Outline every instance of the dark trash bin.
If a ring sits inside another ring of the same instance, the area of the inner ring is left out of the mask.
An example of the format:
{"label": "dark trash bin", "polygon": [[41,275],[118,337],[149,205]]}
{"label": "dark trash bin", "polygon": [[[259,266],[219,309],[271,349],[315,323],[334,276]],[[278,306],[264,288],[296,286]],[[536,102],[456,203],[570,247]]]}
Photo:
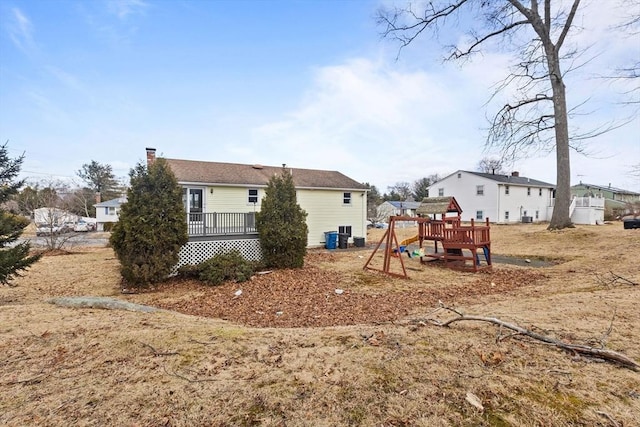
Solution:
{"label": "dark trash bin", "polygon": [[354,237],[354,246],[357,247],[364,247],[365,245],[365,238],[363,237]]}
{"label": "dark trash bin", "polygon": [[339,242],[338,247],[341,249],[346,249],[348,246],[349,233],[339,233],[338,238]]}
{"label": "dark trash bin", "polygon": [[328,231],[330,232],[325,232],[325,248],[328,249],[336,249],[337,245],[338,232],[336,231]]}
{"label": "dark trash bin", "polygon": [[633,229],[640,228],[640,218],[636,218],[632,219],[625,219],[623,222],[623,228],[626,229]]}

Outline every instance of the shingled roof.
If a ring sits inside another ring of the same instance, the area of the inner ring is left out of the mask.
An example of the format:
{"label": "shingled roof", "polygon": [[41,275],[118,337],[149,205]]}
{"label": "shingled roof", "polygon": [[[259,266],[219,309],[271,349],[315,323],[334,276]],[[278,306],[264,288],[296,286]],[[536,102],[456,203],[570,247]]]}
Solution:
{"label": "shingled roof", "polygon": [[424,198],[416,212],[421,215],[443,214],[450,213],[456,213],[460,214],[462,210],[453,196],[446,196],[444,197],[438,197]]}
{"label": "shingled roof", "polygon": [[[282,167],[214,162],[197,161],[176,159],[165,159],[180,183],[195,183],[209,185],[266,186],[273,175],[281,173]],[[315,188],[353,190],[363,190],[367,187],[337,171],[331,171],[307,169],[287,168],[292,174],[295,188]]]}
{"label": "shingled roof", "polygon": [[544,187],[555,188],[556,185],[545,182],[525,177],[509,175],[493,174],[489,173],[485,173],[470,171],[463,171],[469,173],[489,179],[502,183],[512,185],[532,186],[539,187]]}

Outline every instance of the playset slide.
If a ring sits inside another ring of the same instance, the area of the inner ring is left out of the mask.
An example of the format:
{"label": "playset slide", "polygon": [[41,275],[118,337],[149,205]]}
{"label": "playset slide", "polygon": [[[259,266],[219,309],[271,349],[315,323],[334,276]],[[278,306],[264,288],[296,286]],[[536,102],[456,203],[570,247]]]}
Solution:
{"label": "playset slide", "polygon": [[416,236],[409,238],[406,239],[400,242],[399,246],[406,246],[410,244],[419,240],[419,235],[416,235]]}

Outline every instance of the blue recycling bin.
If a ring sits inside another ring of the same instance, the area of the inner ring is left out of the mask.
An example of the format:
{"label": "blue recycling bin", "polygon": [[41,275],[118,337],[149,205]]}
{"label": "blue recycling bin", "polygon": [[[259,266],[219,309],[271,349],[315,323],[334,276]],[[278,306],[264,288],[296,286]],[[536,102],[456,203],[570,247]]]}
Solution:
{"label": "blue recycling bin", "polygon": [[336,249],[337,247],[338,232],[336,231],[328,231],[330,232],[325,232],[325,248],[328,249]]}

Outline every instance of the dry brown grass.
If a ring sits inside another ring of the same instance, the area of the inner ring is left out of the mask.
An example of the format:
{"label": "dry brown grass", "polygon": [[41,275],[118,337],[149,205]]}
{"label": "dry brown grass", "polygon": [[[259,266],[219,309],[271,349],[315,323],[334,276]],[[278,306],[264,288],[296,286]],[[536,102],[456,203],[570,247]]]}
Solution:
{"label": "dry brown grass", "polygon": [[[515,337],[497,340],[498,329],[487,324],[461,323],[447,329],[412,322],[430,316],[436,301],[414,297],[420,293],[432,295],[469,313],[494,316],[576,343],[605,344],[640,361],[640,287],[613,280],[612,272],[636,283],[640,282],[639,256],[640,232],[613,225],[547,232],[542,225],[494,226],[493,253],[559,261],[555,265],[536,269],[497,264],[492,274],[469,274],[408,262],[410,280],[393,279],[361,270],[369,251],[355,252],[314,253],[309,261],[313,268],[336,276],[347,297],[375,296],[383,301],[410,294],[413,301],[400,317],[372,323],[326,327],[254,328],[239,323],[169,311],[153,313],[63,308],[45,302],[49,297],[78,295],[110,296],[136,302],[197,300],[212,291],[206,288],[166,289],[139,295],[121,295],[117,264],[111,249],[95,248],[43,259],[11,288],[0,288],[0,425],[229,426],[243,425],[332,426],[342,425],[433,426],[515,425],[519,426],[636,425],[640,408],[640,374],[617,366],[588,359]],[[480,411],[464,400],[468,391],[480,397],[485,411]],[[372,230],[369,243],[381,236],[381,230]],[[334,284],[311,284],[331,290]],[[370,299],[369,307],[375,312],[376,303]]]}

